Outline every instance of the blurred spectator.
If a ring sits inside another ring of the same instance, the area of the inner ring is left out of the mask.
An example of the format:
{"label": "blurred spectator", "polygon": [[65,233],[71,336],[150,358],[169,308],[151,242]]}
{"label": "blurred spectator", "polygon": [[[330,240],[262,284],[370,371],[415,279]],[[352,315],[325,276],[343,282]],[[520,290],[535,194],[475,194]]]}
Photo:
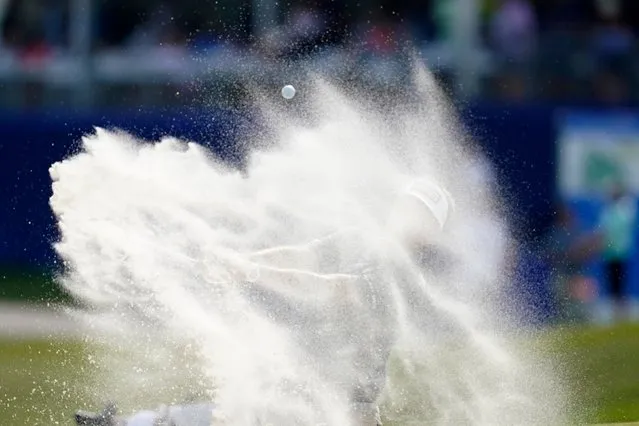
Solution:
{"label": "blurred spectator", "polygon": [[627,80],[622,73],[618,73],[607,70],[603,70],[594,75],[592,84],[594,89],[594,100],[607,106],[615,106],[624,105],[628,103],[630,99],[630,88]]}
{"label": "blurred spectator", "polygon": [[316,0],[303,0],[292,4],[291,9],[285,13],[282,24],[276,24],[272,26],[265,36],[255,40],[258,51],[264,58],[273,59],[290,59],[294,60],[305,59],[325,52],[326,48],[342,44],[348,32],[349,22],[344,15],[346,11],[337,7],[340,2]]}
{"label": "blurred spectator", "polygon": [[137,26],[127,40],[127,45],[134,48],[146,48],[154,46],[173,47],[185,47],[186,39],[177,25],[174,20],[174,14],[173,10],[167,2],[160,2],[157,7],[143,23]]}
{"label": "blurred spectator", "polygon": [[535,11],[528,0],[494,0],[492,6],[493,14],[489,17],[488,28],[489,44],[497,56],[498,64],[498,70],[496,74],[497,92],[499,98],[509,101],[521,101],[529,98],[529,89],[532,85],[531,78],[533,70],[531,66],[536,49],[538,36],[537,31],[538,25]]}
{"label": "blurred spectator", "polygon": [[580,31],[586,28],[591,12],[591,6],[588,1],[580,0],[554,0],[546,2],[537,2],[536,5],[540,20],[540,27],[543,31],[553,33],[565,33],[571,31]]}
{"label": "blurred spectator", "polygon": [[294,5],[290,18],[289,28],[291,39],[294,43],[301,42],[306,42],[318,38],[325,28],[325,20],[322,11],[314,7],[305,5]]}
{"label": "blurred spectator", "polygon": [[60,48],[66,45],[67,41],[67,30],[66,32],[68,2],[61,0],[35,0],[27,1],[7,0],[4,5],[5,9],[0,15],[3,19],[3,43],[16,49],[28,49],[34,45],[46,46],[50,48]]}
{"label": "blurred spectator", "polygon": [[309,4],[301,4],[294,5],[284,28],[285,35],[284,42],[284,49],[286,57],[299,58],[305,57],[319,50],[322,45],[322,39],[326,29],[326,20],[324,16],[323,11]]}
{"label": "blurred spectator", "polygon": [[33,33],[36,31],[42,32],[38,17],[39,14],[37,8],[33,7],[33,3],[26,2],[20,3],[14,0],[7,3],[6,7],[6,15],[3,24],[3,36],[5,45],[16,48],[22,47],[25,43],[25,40],[28,33]]}
{"label": "blurred spectator", "polygon": [[406,32],[410,34],[410,38],[419,44],[425,41],[432,41],[435,37],[436,33],[435,20],[435,15],[432,13],[433,5],[437,0],[422,0],[418,2],[410,0],[383,0],[382,3],[386,8],[393,11],[397,11],[397,16],[401,17],[402,23]]}
{"label": "blurred spectator", "polygon": [[634,42],[634,35],[632,30],[622,18],[622,4],[621,0],[595,0],[597,16],[597,22],[593,29],[592,36],[592,47],[597,65],[605,70],[618,72],[624,74],[630,71],[630,57]]}
{"label": "blurred spectator", "polygon": [[526,79],[522,72],[515,70],[505,70],[497,77],[497,92],[501,100],[511,103],[517,103],[529,99],[529,91]]}
{"label": "blurred spectator", "polygon": [[97,3],[98,12],[97,21],[97,45],[101,48],[110,48],[122,46],[131,35],[135,29],[142,25],[148,13],[151,9],[149,5],[149,1],[143,0],[99,0]]}
{"label": "blurred spectator", "polygon": [[547,236],[545,246],[554,277],[555,290],[559,307],[559,315],[563,321],[583,321],[589,319],[588,304],[596,299],[596,286],[592,278],[588,276],[587,266],[595,257],[601,246],[601,238],[599,234],[582,230],[578,223],[575,215],[569,206],[565,204],[560,204],[553,224]]}
{"label": "blurred spectator", "polygon": [[397,52],[404,35],[403,28],[393,19],[378,10],[373,15],[371,19],[364,23],[361,27],[365,47],[368,52],[377,56],[388,56],[393,55]]}
{"label": "blurred spectator", "polygon": [[42,16],[42,25],[45,39],[48,44],[57,48],[62,48],[68,46],[67,28],[68,24],[69,0],[45,0],[43,6],[44,10]]}
{"label": "blurred spectator", "polygon": [[604,241],[603,248],[603,258],[606,280],[609,288],[610,300],[613,309],[617,316],[621,315],[629,296],[627,287],[629,266],[634,254],[634,245],[635,229],[637,221],[636,200],[628,195],[621,184],[615,183],[611,188],[608,200],[602,211],[599,226]]}
{"label": "blurred spectator", "polygon": [[525,64],[529,63],[534,54],[537,41],[537,30],[538,26],[535,12],[531,4],[528,0],[500,0],[500,1],[491,19],[490,27],[490,40],[492,45],[500,57],[507,62],[512,62],[518,64]]}

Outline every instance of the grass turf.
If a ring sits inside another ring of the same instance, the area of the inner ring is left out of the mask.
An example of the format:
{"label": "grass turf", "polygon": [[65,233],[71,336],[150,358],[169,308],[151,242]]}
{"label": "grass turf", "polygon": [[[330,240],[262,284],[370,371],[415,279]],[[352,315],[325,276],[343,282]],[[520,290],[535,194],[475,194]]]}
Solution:
{"label": "grass turf", "polygon": [[597,423],[629,422],[639,420],[639,325],[629,324],[609,328],[591,329],[572,328],[553,332],[544,338],[550,349],[561,361],[577,398],[576,403],[581,407],[587,407],[588,422]]}
{"label": "grass turf", "polygon": [[[86,396],[91,394],[83,377],[90,369],[83,344],[71,341],[48,342],[44,341],[18,341],[0,341],[0,417],[3,425],[72,425],[72,413],[79,408],[93,405]],[[534,344],[548,347],[548,353],[561,361],[568,376],[579,405],[588,408],[587,421],[591,423],[627,422],[639,418],[639,325],[624,325],[605,329],[566,329],[544,333]]]}
{"label": "grass turf", "polygon": [[82,344],[71,341],[50,342],[46,341],[0,341],[0,424],[26,426],[39,425],[74,425],[72,417],[75,410],[85,401],[82,376],[86,364]]}

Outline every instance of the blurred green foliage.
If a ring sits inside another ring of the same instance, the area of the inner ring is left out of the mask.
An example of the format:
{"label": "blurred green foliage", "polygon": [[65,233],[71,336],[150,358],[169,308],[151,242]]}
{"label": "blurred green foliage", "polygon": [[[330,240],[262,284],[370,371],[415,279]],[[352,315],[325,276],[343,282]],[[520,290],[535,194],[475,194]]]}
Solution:
{"label": "blurred green foliage", "polygon": [[62,303],[70,303],[72,299],[61,287],[55,280],[54,275],[48,271],[41,271],[11,266],[0,266],[0,300],[14,301],[33,302],[39,303],[43,302]]}

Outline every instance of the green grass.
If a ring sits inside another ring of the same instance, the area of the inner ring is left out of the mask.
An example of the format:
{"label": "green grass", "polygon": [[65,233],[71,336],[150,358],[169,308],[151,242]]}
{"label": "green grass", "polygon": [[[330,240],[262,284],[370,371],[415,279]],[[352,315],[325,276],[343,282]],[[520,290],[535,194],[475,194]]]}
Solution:
{"label": "green grass", "polygon": [[593,423],[629,422],[639,420],[639,325],[632,324],[600,329],[567,329],[553,332],[546,337],[552,355],[556,355],[562,364],[575,393],[578,405],[591,408],[588,420]]}
{"label": "green grass", "polygon": [[[92,369],[87,360],[86,349],[81,343],[70,341],[53,342],[21,341],[0,341],[0,417],[2,425],[72,425],[72,413],[79,408],[96,408],[87,379]],[[602,423],[625,422],[639,419],[639,325],[625,325],[607,329],[566,329],[545,333],[531,343],[542,348],[547,354],[560,361],[575,393],[576,402],[580,407],[588,408],[586,421],[590,423]]]}
{"label": "green grass", "polygon": [[35,425],[73,425],[72,416],[75,410],[86,401],[82,375],[86,368],[86,363],[82,345],[71,341],[52,342],[42,341],[16,341],[0,342],[0,421],[2,425],[30,426]]}

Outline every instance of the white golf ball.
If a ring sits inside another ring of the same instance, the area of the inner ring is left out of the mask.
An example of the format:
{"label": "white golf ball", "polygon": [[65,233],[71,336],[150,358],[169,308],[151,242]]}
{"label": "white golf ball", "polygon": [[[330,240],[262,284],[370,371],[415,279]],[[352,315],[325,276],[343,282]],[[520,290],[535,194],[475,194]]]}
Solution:
{"label": "white golf ball", "polygon": [[295,95],[296,91],[294,87],[291,85],[287,85],[282,88],[281,92],[282,96],[286,99],[292,99]]}

